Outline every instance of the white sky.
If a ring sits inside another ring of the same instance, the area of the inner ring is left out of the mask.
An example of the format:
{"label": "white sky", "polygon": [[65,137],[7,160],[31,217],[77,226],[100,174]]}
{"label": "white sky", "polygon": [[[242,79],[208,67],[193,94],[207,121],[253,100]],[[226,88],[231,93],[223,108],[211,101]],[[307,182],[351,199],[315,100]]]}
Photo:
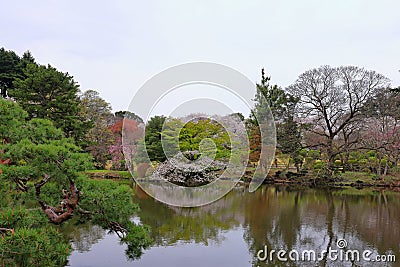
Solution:
{"label": "white sky", "polygon": [[[170,90],[164,97],[162,97],[156,102],[148,116],[150,118],[155,115],[161,115],[176,117],[184,117],[187,115],[194,113],[199,113],[211,115],[217,114],[220,115],[226,115],[237,112],[241,112],[244,116],[248,116],[252,107],[248,106],[246,102],[239,98],[228,90],[215,86],[200,84],[193,84]],[[146,121],[146,117],[142,119]]]}
{"label": "white sky", "polygon": [[255,82],[260,81],[260,70],[263,66],[274,82],[284,88],[294,82],[298,75],[309,69],[323,65],[354,65],[378,71],[391,79],[394,86],[400,85],[400,0],[334,0],[271,1],[261,0],[237,1],[231,0],[133,1],[80,1],[72,0],[10,1],[0,0],[0,46],[13,50],[20,54],[29,49],[39,64],[49,63],[64,72],[68,71],[81,86],[81,90],[94,89],[112,105],[114,111],[127,109],[135,92],[147,79],[170,66],[193,61],[208,61],[227,65],[243,73]]}

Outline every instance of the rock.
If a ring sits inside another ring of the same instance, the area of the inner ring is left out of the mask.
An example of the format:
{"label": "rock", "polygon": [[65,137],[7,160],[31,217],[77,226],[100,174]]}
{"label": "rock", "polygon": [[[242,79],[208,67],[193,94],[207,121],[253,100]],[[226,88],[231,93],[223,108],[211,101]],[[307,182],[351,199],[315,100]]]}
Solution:
{"label": "rock", "polygon": [[185,152],[180,153],[159,165],[153,174],[153,178],[161,178],[177,185],[189,187],[194,187],[207,184],[217,179],[219,173],[223,170],[227,168],[227,164],[217,160],[214,160],[206,156],[202,156],[196,151]]}

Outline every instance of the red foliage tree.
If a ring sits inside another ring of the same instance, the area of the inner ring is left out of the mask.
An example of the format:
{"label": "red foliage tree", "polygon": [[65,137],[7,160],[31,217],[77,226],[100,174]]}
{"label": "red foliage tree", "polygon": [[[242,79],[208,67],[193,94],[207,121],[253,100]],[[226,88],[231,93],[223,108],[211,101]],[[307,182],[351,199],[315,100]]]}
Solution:
{"label": "red foliage tree", "polygon": [[[137,140],[141,137],[143,132],[141,128],[138,126],[138,122],[134,120],[126,118],[118,118],[110,128],[115,138],[114,144],[110,146],[109,151],[112,156],[112,168],[120,170],[124,170],[128,169],[130,163],[126,162],[125,161],[124,153],[129,153],[127,154],[132,155],[135,153],[137,145]],[[123,131],[125,135],[123,144]]]}

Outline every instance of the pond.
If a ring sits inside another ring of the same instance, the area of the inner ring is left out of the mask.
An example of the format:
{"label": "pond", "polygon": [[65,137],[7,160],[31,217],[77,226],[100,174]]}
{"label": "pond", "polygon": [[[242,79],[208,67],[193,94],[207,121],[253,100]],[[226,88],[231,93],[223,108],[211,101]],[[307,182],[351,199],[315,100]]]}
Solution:
{"label": "pond", "polygon": [[[134,198],[142,210],[132,218],[139,223],[150,225],[154,244],[138,259],[128,260],[124,253],[125,247],[119,243],[117,236],[107,233],[98,226],[86,224],[77,229],[72,238],[74,250],[69,259],[69,266],[76,267],[99,266],[132,266],[153,267],[157,266],[170,267],[188,266],[192,267],[205,266],[363,266],[400,266],[400,194],[392,191],[365,189],[310,189],[279,186],[265,186],[253,193],[249,193],[243,188],[236,188],[220,200],[209,205],[197,208],[183,208],[171,207],[156,201],[137,188]],[[380,259],[387,262],[373,262]],[[278,250],[284,251],[278,256]]]}

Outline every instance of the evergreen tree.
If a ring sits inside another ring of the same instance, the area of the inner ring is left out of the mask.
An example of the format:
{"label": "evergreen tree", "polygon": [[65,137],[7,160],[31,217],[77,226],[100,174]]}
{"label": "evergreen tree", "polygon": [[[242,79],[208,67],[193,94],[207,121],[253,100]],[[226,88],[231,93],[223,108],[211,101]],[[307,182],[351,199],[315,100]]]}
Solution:
{"label": "evergreen tree", "polygon": [[[80,103],[77,95],[79,91],[79,86],[68,73],[62,73],[50,65],[46,66],[28,63],[24,71],[25,78],[16,78],[13,83],[13,88],[9,88],[9,96],[18,102],[24,110],[28,111],[28,119],[35,118],[51,119],[56,127],[62,129],[67,137],[73,137],[78,145],[84,141],[84,137],[90,126],[90,122],[84,119],[80,114]],[[30,58],[29,53],[24,56]]]}
{"label": "evergreen tree", "polygon": [[255,106],[250,116],[249,122],[254,125],[259,125],[255,117],[255,113],[261,119],[268,114],[268,107],[269,107],[275,120],[280,120],[285,112],[286,104],[286,95],[284,91],[280,87],[276,85],[271,85],[270,82],[271,78],[265,75],[264,69],[262,69],[261,83],[257,85],[257,89],[255,97],[253,100],[255,101]]}
{"label": "evergreen tree", "polygon": [[270,85],[270,77],[265,75],[264,69],[262,69],[261,83],[257,85],[257,90],[255,98],[255,106],[250,117],[247,124],[249,129],[250,141],[250,160],[253,162],[259,159],[261,148],[260,130],[258,128],[258,124],[255,118],[254,114],[258,114],[258,117],[268,114],[268,105],[275,120],[276,127],[277,147],[282,153],[288,154],[298,162],[298,158],[301,147],[301,136],[299,123],[295,121],[296,115],[296,107],[299,99],[291,95],[276,85]]}
{"label": "evergreen tree", "polygon": [[[132,213],[138,210],[137,205],[132,202],[131,188],[127,185],[105,180],[92,180],[82,174],[84,170],[91,167],[91,157],[65,137],[62,130],[55,128],[50,120],[36,118],[26,121],[27,113],[23,111],[17,103],[0,98],[0,125],[6,125],[7,129],[0,128],[0,160],[0,217],[0,262],[5,266],[65,266],[71,247],[68,240],[62,236],[52,224],[71,224],[66,227],[66,231],[74,231],[73,227],[77,224],[88,220],[119,235],[121,243],[127,245],[126,256],[133,259],[140,256],[144,247],[148,246],[150,242],[148,228],[131,222]],[[74,223],[69,220],[74,216],[80,216]]]}
{"label": "evergreen tree", "polygon": [[6,98],[8,95],[8,90],[12,89],[14,88],[13,83],[17,78],[24,78],[25,76],[23,71],[27,64],[32,63],[36,63],[32,55],[29,51],[25,52],[21,58],[13,51],[8,51],[3,48],[0,48],[0,93],[1,97]]}
{"label": "evergreen tree", "polygon": [[166,118],[167,117],[161,116],[156,116],[151,118],[148,122],[146,126],[145,133],[145,140],[146,148],[148,155],[152,162],[153,161],[157,161],[161,162],[166,160],[166,156],[165,156],[161,142],[161,134],[164,122],[165,122]]}

